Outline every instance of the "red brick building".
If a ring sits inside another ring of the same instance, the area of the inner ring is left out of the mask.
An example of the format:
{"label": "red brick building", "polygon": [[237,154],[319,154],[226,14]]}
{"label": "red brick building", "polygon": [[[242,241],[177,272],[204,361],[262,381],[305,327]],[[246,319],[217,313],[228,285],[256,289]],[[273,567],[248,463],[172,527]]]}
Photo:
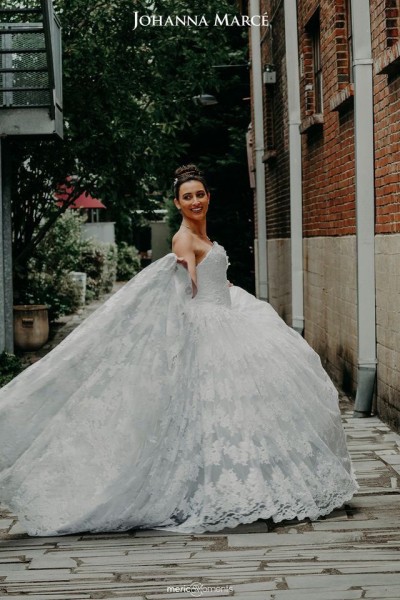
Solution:
{"label": "red brick building", "polygon": [[[356,396],[356,412],[368,414],[368,398],[383,419],[400,430],[400,55],[399,0],[255,0],[248,2],[247,11],[268,12],[270,27],[251,28],[252,82],[257,75],[254,54],[260,49],[262,79],[262,171],[256,179],[265,183],[266,273],[257,273],[268,282],[268,299],[284,318],[298,329],[319,353],[328,372],[346,390]],[[260,127],[260,114],[255,115],[257,89],[253,87],[253,139]],[[260,208],[260,188],[256,200]]]}

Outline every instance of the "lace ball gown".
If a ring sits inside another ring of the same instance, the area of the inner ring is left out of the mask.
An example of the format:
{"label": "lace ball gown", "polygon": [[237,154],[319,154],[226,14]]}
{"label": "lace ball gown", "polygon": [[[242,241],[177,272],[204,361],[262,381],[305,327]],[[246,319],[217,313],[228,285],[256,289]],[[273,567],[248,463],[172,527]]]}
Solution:
{"label": "lace ball gown", "polygon": [[338,406],[338,394],[316,354],[301,336],[285,324],[272,307],[235,286],[228,287],[226,273],[228,261],[224,248],[215,242],[197,269],[198,293],[193,299],[190,277],[172,252],[143,270],[81,324],[51,352],[0,390],[0,501],[14,510],[29,535],[57,535],[86,531],[121,531],[133,528],[155,528],[187,533],[214,531],[263,518],[271,518],[276,522],[297,517],[315,519],[348,501],[358,488],[347,449]]}

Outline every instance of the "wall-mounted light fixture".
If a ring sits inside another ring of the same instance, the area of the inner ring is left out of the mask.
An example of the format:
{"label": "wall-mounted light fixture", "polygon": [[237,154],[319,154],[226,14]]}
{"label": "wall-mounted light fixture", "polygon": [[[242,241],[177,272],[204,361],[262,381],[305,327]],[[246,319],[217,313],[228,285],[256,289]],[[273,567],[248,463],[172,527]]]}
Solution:
{"label": "wall-mounted light fixture", "polygon": [[263,76],[263,83],[267,85],[274,84],[276,83],[276,73],[275,66],[272,64],[267,63],[264,67]]}
{"label": "wall-mounted light fixture", "polygon": [[200,106],[209,106],[213,105],[218,104],[218,100],[213,95],[207,94],[200,94],[202,95],[197,95],[192,98],[195,105]]}

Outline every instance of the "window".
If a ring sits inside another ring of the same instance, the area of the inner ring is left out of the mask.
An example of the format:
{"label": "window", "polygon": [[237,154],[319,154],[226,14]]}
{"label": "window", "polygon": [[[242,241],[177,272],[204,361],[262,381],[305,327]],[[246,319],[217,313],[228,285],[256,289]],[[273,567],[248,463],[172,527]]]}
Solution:
{"label": "window", "polygon": [[319,15],[318,18],[312,30],[311,36],[312,40],[313,71],[314,79],[313,83],[314,89],[314,113],[322,113],[323,111],[322,77],[321,53],[320,30]]}
{"label": "window", "polygon": [[275,91],[272,86],[267,86],[266,93],[266,149],[271,150],[275,149]]}
{"label": "window", "polygon": [[389,48],[394,45],[399,41],[399,0],[386,0],[385,5],[385,15],[386,19],[385,23],[386,35],[386,46]]}
{"label": "window", "polygon": [[354,79],[353,78],[353,46],[352,33],[351,4],[351,0],[346,0],[346,24],[347,38],[348,60],[348,64],[349,82],[353,83]]}
{"label": "window", "polygon": [[399,76],[400,70],[400,25],[399,20],[400,14],[400,0],[382,0],[382,10],[384,10],[384,34],[379,39],[378,55],[375,61],[375,73],[389,75],[389,79]]}
{"label": "window", "polygon": [[312,98],[313,96],[312,110],[314,114],[323,114],[323,85],[322,72],[321,49],[320,22],[320,10],[318,8],[306,25],[306,45],[309,46],[311,61],[312,65],[310,74],[311,78],[307,87],[312,88]]}

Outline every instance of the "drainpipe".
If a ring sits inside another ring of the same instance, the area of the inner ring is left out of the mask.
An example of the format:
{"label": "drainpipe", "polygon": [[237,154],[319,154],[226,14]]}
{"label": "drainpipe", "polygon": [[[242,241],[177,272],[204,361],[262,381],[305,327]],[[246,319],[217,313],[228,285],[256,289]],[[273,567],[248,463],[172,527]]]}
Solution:
{"label": "drainpipe", "polygon": [[376,374],[376,327],[375,304],[375,251],[374,246],[375,236],[374,159],[373,114],[373,65],[371,43],[370,16],[370,4],[368,0],[351,0],[353,40],[353,67],[355,94],[354,98],[355,126],[355,175],[356,197],[356,234],[357,256],[357,313],[358,335],[358,383],[355,404],[354,417],[366,417],[371,415],[373,397]]}
{"label": "drainpipe", "polygon": [[300,122],[301,124],[300,101],[299,60],[298,49],[297,3],[292,0],[284,0],[285,32],[287,82],[289,141],[290,196],[291,249],[292,318],[292,326],[298,333],[303,334],[304,328],[304,305],[303,296],[304,290],[303,267],[303,241],[302,218],[302,174]]}
{"label": "drainpipe", "polygon": [[13,298],[12,275],[12,246],[11,223],[11,192],[10,169],[9,160],[7,160],[7,140],[0,138],[0,354],[4,351],[13,353],[14,349],[13,326]]}
{"label": "drainpipe", "polygon": [[[263,93],[261,58],[261,44],[260,27],[251,25],[251,51],[252,79],[254,114],[254,131],[256,179],[257,234],[255,242],[255,250],[257,257],[255,262],[257,274],[257,278],[258,297],[262,300],[268,301],[268,273],[267,250],[266,211],[265,170],[263,161],[264,147]],[[260,14],[260,0],[250,0],[249,7],[249,14],[250,18]]]}

